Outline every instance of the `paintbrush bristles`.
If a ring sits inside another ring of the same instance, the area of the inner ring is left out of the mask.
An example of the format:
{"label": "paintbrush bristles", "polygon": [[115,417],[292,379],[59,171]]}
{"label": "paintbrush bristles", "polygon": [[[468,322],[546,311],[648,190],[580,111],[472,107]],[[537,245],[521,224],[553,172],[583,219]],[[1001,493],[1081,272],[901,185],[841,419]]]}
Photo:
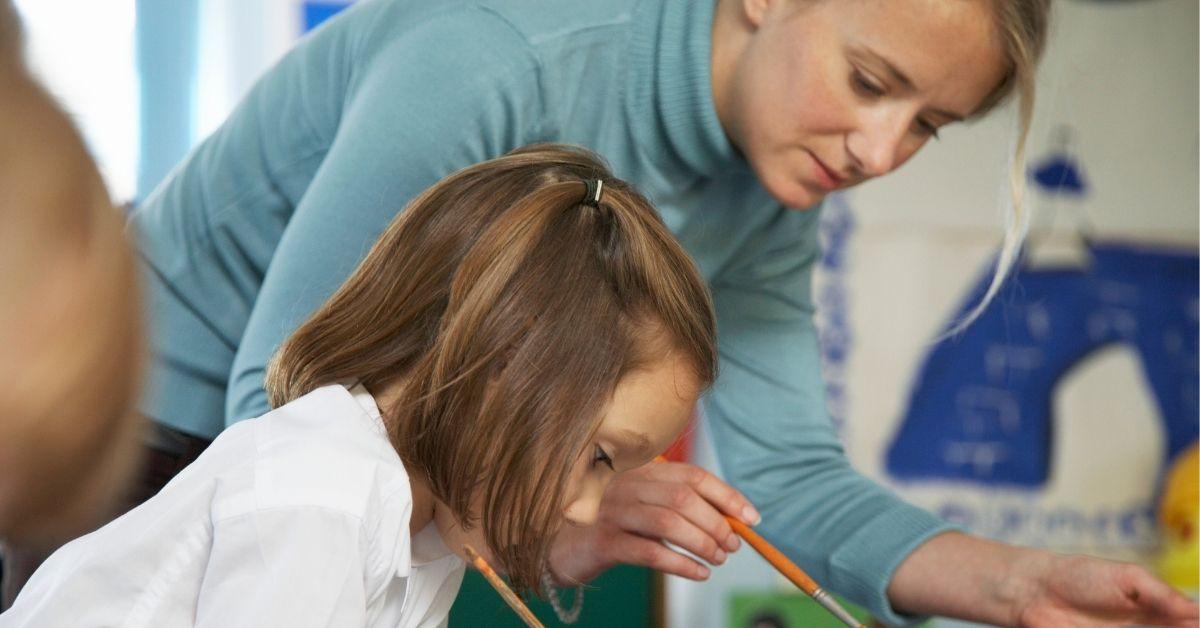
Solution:
{"label": "paintbrush bristles", "polygon": [[488,581],[515,613],[531,628],[544,628],[543,624],[538,620],[523,602],[504,582],[483,558],[469,545],[463,544],[463,549],[469,558],[472,564]]}

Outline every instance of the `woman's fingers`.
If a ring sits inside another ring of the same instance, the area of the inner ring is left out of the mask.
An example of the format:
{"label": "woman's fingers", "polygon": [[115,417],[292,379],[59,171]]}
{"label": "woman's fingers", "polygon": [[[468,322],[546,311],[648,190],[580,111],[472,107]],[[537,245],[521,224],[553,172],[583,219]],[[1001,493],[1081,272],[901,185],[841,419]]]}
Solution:
{"label": "woman's fingers", "polygon": [[1041,626],[1078,625],[1111,625],[1135,623],[1139,625],[1196,626],[1200,607],[1141,566],[1129,563],[1119,563],[1082,555],[1050,555],[1049,561],[1039,561],[1049,567],[1044,576],[1034,577],[1040,586],[1031,589],[1033,603],[1028,605],[1029,625]]}
{"label": "woman's fingers", "polygon": [[588,581],[614,564],[623,563],[640,565],[694,580],[703,580],[709,576],[709,569],[693,558],[668,547],[666,542],[714,565],[722,564],[742,544],[725,518],[724,512],[753,521],[758,517],[743,495],[701,469],[689,464],[654,463],[616,475],[604,494],[596,524],[583,527],[565,527],[559,534],[551,553],[552,570],[563,581]]}
{"label": "woman's fingers", "polygon": [[1142,609],[1142,615],[1145,620],[1155,623],[1171,622],[1171,625],[1195,625],[1200,618],[1200,606],[1164,582],[1156,578],[1140,566],[1126,565],[1126,597]]}
{"label": "woman's fingers", "polygon": [[748,525],[757,525],[762,518],[747,498],[735,489],[703,469],[692,464],[663,462],[649,464],[644,468],[649,477],[657,481],[678,483],[691,487],[700,497],[717,508],[725,514],[739,519]]}
{"label": "woman's fingers", "polygon": [[741,542],[726,519],[727,514],[754,525],[761,518],[743,495],[711,474],[693,465],[676,463],[652,463],[624,473],[613,480],[605,494],[596,528],[606,561],[640,565],[694,580],[703,580],[709,576],[709,569],[695,559],[667,546],[671,544],[714,565],[725,563],[729,553],[740,548]]}
{"label": "woman's fingers", "polygon": [[[642,504],[663,507],[674,511],[709,535],[726,551],[737,551],[742,543],[724,518],[728,515],[754,526],[761,518],[757,511],[742,494],[703,469],[691,464],[656,462],[626,473],[613,482],[610,492],[617,495],[605,495],[623,501],[634,500]],[[670,542],[678,542],[670,534],[661,535]]]}
{"label": "woman's fingers", "polygon": [[637,530],[640,534],[663,539],[685,548],[686,531],[694,527],[712,539],[713,543],[726,551],[734,551],[741,545],[721,511],[703,497],[691,484],[644,479],[629,485],[630,490],[623,501],[623,513],[627,518],[635,512],[639,517],[627,519],[631,524],[636,521],[653,527],[653,531]]}
{"label": "woman's fingers", "polygon": [[627,508],[615,514],[616,522],[622,530],[652,539],[661,539],[679,547],[715,565],[724,564],[730,550],[725,545],[728,535],[718,532],[718,537],[714,538],[713,534],[698,527],[675,510],[654,505],[638,504],[633,507]]}
{"label": "woman's fingers", "polygon": [[693,580],[706,580],[710,574],[710,569],[691,558],[671,549],[659,542],[633,534],[622,534],[613,540],[613,552],[622,558],[620,562],[647,567],[662,572]]}

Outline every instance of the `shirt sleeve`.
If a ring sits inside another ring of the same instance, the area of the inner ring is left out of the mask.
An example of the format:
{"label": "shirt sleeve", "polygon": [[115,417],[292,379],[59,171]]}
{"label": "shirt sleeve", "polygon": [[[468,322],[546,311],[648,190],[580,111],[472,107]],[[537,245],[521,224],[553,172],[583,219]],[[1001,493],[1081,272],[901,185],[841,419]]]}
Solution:
{"label": "shirt sleeve", "polygon": [[234,359],[226,403],[226,420],[231,422],[255,416],[268,408],[262,384],[267,362],[283,340],[335,291],[361,260],[384,229],[410,199],[441,178],[461,168],[500,155],[537,137],[543,118],[537,61],[526,40],[499,17],[483,9],[465,8],[439,17],[381,47],[356,76],[339,128],[329,152],[298,205],[275,252]]}
{"label": "shirt sleeve", "polygon": [[757,530],[813,576],[823,586],[867,608],[887,623],[904,623],[913,619],[896,615],[886,597],[886,588],[898,564],[921,543],[950,527],[930,513],[908,504],[852,469],[826,412],[811,294],[812,269],[820,253],[817,240],[818,210],[801,212],[782,209],[773,222],[746,243],[739,254],[713,282],[721,368],[719,379],[705,400],[704,411],[724,476],[753,502],[764,517]]}
{"label": "shirt sleeve", "polygon": [[308,627],[345,626],[362,626],[367,624],[366,537],[361,520],[344,512],[321,507],[294,507],[255,511],[220,521],[214,525],[212,549],[198,596],[195,626],[199,628],[228,628],[270,626]]}

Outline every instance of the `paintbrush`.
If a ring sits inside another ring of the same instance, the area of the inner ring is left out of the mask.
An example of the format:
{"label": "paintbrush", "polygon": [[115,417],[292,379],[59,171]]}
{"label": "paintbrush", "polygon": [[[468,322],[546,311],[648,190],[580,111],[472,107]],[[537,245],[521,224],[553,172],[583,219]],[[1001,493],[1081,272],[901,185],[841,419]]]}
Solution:
{"label": "paintbrush", "polygon": [[483,558],[469,545],[463,544],[463,549],[469,558],[471,563],[487,580],[509,606],[525,623],[530,628],[544,628],[543,624],[539,621],[524,603],[504,582]]}
{"label": "paintbrush", "polygon": [[[732,529],[752,547],[779,572],[844,624],[853,628],[866,628],[859,622],[827,592],[802,570],[772,545],[738,519],[730,516],[725,516]],[[478,553],[468,545],[463,545],[464,551],[470,559],[473,566],[480,571],[502,598],[530,628],[545,628],[521,600],[504,582]],[[666,462],[665,458],[658,456],[656,462]]]}
{"label": "paintbrush", "polygon": [[[825,609],[846,625],[856,628],[866,628],[859,622],[809,576],[777,549],[741,521],[731,516],[724,516],[735,532],[749,544],[779,572]],[[667,462],[663,456],[657,456],[655,462]]]}

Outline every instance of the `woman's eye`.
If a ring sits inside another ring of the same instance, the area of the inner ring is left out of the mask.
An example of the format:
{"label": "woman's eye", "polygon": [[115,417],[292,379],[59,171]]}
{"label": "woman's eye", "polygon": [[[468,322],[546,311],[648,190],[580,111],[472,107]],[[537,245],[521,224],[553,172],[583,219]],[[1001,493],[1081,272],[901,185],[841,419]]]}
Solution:
{"label": "woman's eye", "polygon": [[873,81],[860,71],[854,70],[852,77],[852,82],[856,90],[862,94],[871,97],[879,97],[885,94],[884,88]]}
{"label": "woman's eye", "polygon": [[924,135],[931,136],[935,139],[938,139],[938,130],[937,126],[925,120],[918,119],[917,124],[920,130]]}
{"label": "woman's eye", "polygon": [[592,464],[594,468],[598,463],[602,463],[608,466],[611,470],[615,470],[612,459],[603,448],[596,444]]}

